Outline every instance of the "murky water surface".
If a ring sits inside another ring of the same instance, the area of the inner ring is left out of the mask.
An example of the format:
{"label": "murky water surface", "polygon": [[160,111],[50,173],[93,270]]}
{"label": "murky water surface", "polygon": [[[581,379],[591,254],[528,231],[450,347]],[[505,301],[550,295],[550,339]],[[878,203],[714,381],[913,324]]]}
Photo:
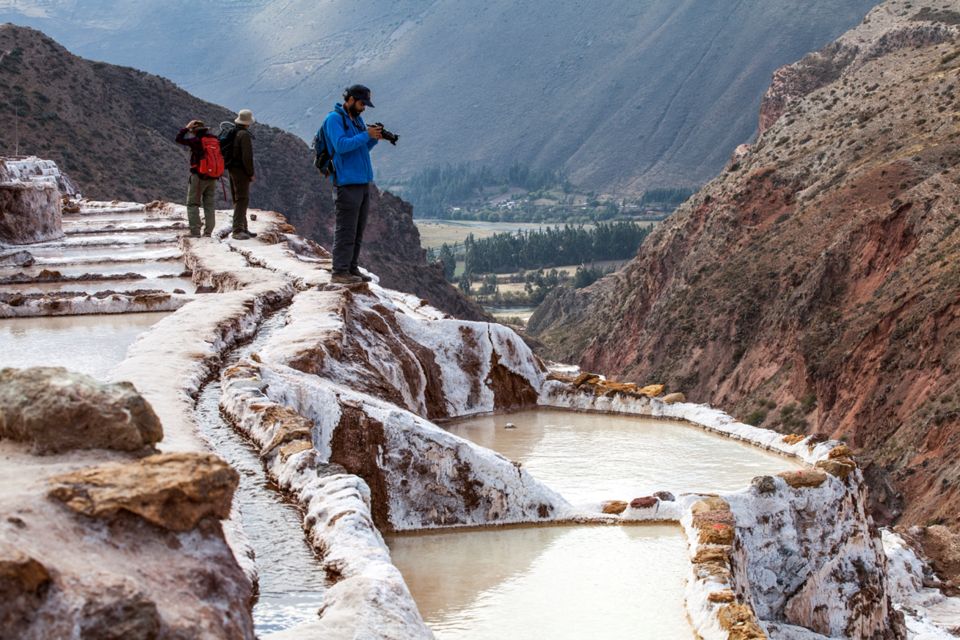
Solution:
{"label": "murky water surface", "polygon": [[[735,490],[748,486],[753,477],[801,467],[799,462],[683,423],[632,416],[580,413],[555,410],[536,410],[511,414],[480,417],[444,426],[449,431],[500,453],[524,465],[533,475],[553,488],[574,504],[614,499],[628,500],[662,490],[674,492]],[[513,429],[504,428],[508,423],[515,425]]]}
{"label": "murky water surface", "polygon": [[167,312],[0,319],[0,367],[61,366],[108,381],[110,372],[125,356],[128,347],[142,333],[168,314]]}
{"label": "murky water surface", "polygon": [[686,541],[678,525],[536,527],[389,536],[387,540],[394,563],[401,571],[422,614],[439,639],[500,640],[504,638],[548,638],[555,640],[593,638],[647,638],[659,640],[690,640],[694,637],[682,600],[688,569]]}

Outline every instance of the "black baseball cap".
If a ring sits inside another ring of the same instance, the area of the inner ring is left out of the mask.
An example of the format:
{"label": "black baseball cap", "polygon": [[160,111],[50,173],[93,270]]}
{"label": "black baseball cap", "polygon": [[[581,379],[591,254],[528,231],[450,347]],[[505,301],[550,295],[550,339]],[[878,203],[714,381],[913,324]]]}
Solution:
{"label": "black baseball cap", "polygon": [[345,95],[364,102],[365,105],[374,109],[374,106],[370,99],[371,93],[370,89],[364,85],[356,84],[346,88]]}

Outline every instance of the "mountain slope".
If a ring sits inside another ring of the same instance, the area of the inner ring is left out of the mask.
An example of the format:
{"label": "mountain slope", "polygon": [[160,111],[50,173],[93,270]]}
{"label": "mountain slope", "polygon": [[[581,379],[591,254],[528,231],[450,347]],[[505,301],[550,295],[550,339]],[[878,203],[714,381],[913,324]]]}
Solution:
{"label": "mountain slope", "polygon": [[555,358],[579,360],[584,367],[645,382],[662,381],[696,401],[709,401],[752,421],[790,431],[820,431],[849,440],[869,462],[876,512],[884,520],[902,514],[908,524],[938,520],[960,525],[960,99],[960,3],[887,1],[869,14],[864,23],[835,44],[780,72],[764,104],[765,130],[755,146],[741,151],[725,170],[656,230],[627,267],[584,290],[553,296],[531,320],[530,331],[549,346]]}
{"label": "mountain slope", "polygon": [[[189,152],[172,141],[180,126],[196,117],[213,124],[234,119],[233,111],[197,99],[165,79],[133,69],[94,62],[74,56],[52,40],[32,29],[0,24],[0,91],[6,99],[1,100],[0,153],[14,153],[19,140],[19,152],[54,159],[80,186],[85,196],[104,199],[117,198],[139,201],[162,199],[180,202],[185,198]],[[251,191],[251,206],[281,211],[297,226],[300,233],[331,247],[334,217],[331,187],[312,166],[311,151],[302,140],[277,128],[259,124],[254,127],[257,178]],[[483,312],[444,281],[440,268],[427,264],[409,206],[390,195],[381,197],[371,214],[365,264],[382,276],[383,285],[418,294],[449,313],[472,319],[484,317]],[[220,206],[230,206],[220,194]]]}
{"label": "mountain slope", "polygon": [[511,164],[515,161],[549,169],[565,169],[574,182],[592,190],[632,192],[649,186],[697,186],[717,173],[732,149],[754,134],[756,109],[774,69],[829,41],[860,20],[876,0],[742,1],[655,0],[639,4],[625,0],[596,5],[573,0],[521,4],[495,0],[483,4],[377,0],[367,3],[260,0],[207,2],[201,9],[185,0],[156,3],[126,3],[115,0],[12,1],[0,18],[42,28],[86,56],[142,68],[174,78],[192,92],[236,108],[251,106],[266,119],[308,139],[346,84],[361,81],[373,86],[377,117],[403,136],[399,147],[378,151],[378,166],[391,178],[407,175],[421,167],[466,161]]}

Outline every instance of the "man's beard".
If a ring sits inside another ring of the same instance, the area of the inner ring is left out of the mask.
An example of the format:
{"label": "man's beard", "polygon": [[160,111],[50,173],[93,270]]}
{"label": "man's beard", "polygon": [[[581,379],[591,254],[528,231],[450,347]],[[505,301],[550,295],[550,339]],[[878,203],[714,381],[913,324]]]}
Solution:
{"label": "man's beard", "polygon": [[358,117],[361,113],[357,110],[356,110],[354,106],[348,106],[347,109],[349,115],[354,118]]}

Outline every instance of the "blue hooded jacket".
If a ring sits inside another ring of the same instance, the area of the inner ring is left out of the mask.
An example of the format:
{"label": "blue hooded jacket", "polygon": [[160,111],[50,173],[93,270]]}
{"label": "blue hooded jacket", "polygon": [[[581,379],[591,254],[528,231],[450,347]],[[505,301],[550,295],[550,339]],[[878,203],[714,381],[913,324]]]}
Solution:
{"label": "blue hooded jacket", "polygon": [[366,126],[362,118],[358,116],[356,120],[352,119],[339,102],[325,119],[322,127],[328,150],[333,156],[334,173],[330,175],[335,185],[367,184],[373,181],[373,169],[369,151],[379,142],[370,137],[366,130]]}

